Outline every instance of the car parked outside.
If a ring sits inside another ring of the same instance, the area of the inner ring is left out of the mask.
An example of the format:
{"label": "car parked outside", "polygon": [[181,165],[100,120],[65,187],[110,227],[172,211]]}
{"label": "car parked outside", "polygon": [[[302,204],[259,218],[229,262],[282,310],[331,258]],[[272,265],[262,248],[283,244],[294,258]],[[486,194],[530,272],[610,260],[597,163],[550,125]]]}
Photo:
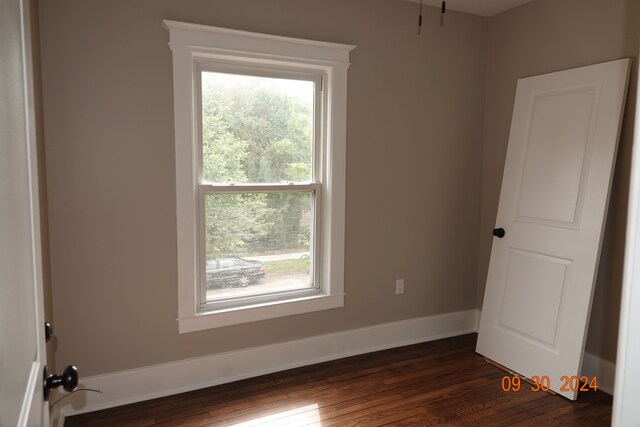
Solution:
{"label": "car parked outside", "polygon": [[221,259],[208,260],[206,263],[206,288],[209,289],[239,287],[245,287],[264,277],[265,271],[263,263],[256,260],[249,260],[238,257],[226,257]]}

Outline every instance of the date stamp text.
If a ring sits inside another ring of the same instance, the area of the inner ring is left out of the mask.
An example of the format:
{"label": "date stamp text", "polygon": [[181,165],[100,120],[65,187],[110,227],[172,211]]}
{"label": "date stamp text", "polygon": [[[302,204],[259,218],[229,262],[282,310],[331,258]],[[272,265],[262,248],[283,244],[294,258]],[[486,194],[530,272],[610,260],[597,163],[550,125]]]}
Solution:
{"label": "date stamp text", "polygon": [[[579,376],[561,376],[560,379],[561,384],[560,391],[579,391],[583,392],[590,391],[596,391],[598,388],[597,377]],[[524,385],[525,380],[516,375],[506,375],[502,378],[501,385],[503,392],[517,392],[521,390]],[[536,392],[538,391],[549,392],[551,385],[551,379],[547,376],[533,376],[527,382],[530,386],[532,391]]]}

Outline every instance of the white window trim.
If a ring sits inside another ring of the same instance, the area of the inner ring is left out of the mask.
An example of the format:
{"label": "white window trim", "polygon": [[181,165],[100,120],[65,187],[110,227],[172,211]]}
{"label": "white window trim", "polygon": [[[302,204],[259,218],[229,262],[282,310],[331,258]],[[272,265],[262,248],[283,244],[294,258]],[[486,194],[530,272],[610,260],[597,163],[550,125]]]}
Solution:
{"label": "white window trim", "polygon": [[[344,257],[347,71],[349,64],[349,52],[356,46],[299,39],[165,20],[162,25],[169,30],[173,62],[176,174],[176,186],[178,301],[178,330],[182,333],[340,307],[344,306]],[[322,223],[320,264],[321,292],[316,295],[211,312],[199,312],[197,288],[198,274],[198,184],[196,176],[197,166],[197,122],[194,99],[195,95],[196,62],[208,60],[231,64],[245,64],[276,68],[284,66],[320,71],[325,77],[323,84],[327,90],[324,149],[322,155]]]}

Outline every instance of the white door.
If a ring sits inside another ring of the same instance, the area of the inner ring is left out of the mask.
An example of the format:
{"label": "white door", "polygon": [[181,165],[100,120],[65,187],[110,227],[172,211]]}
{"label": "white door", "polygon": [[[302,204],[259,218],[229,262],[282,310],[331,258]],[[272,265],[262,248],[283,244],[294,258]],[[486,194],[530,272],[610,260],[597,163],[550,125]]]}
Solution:
{"label": "white door", "polygon": [[46,358],[44,336],[38,195],[34,132],[34,115],[32,85],[29,17],[28,0],[2,0],[0,4],[0,126],[0,426],[47,426],[49,422],[48,408],[43,398],[43,370]]}
{"label": "white door", "polygon": [[570,385],[563,389],[563,378],[579,377],[608,201],[609,193],[630,69],[630,59],[616,61],[518,80],[496,227],[504,229],[504,237],[494,237],[477,346],[477,352],[526,377],[548,377],[551,389],[574,401],[577,395]]}

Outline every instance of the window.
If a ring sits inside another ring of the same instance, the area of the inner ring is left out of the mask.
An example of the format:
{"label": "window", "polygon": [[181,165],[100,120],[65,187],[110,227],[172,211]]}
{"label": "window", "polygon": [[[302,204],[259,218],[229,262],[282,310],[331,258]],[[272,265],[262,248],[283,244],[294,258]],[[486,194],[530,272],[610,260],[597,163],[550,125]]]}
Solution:
{"label": "window", "polygon": [[346,79],[349,52],[354,46],[287,38],[164,20],[170,32],[170,44],[173,56],[175,121],[178,266],[178,319],[180,333],[338,307],[343,306],[345,153],[346,125]]}

